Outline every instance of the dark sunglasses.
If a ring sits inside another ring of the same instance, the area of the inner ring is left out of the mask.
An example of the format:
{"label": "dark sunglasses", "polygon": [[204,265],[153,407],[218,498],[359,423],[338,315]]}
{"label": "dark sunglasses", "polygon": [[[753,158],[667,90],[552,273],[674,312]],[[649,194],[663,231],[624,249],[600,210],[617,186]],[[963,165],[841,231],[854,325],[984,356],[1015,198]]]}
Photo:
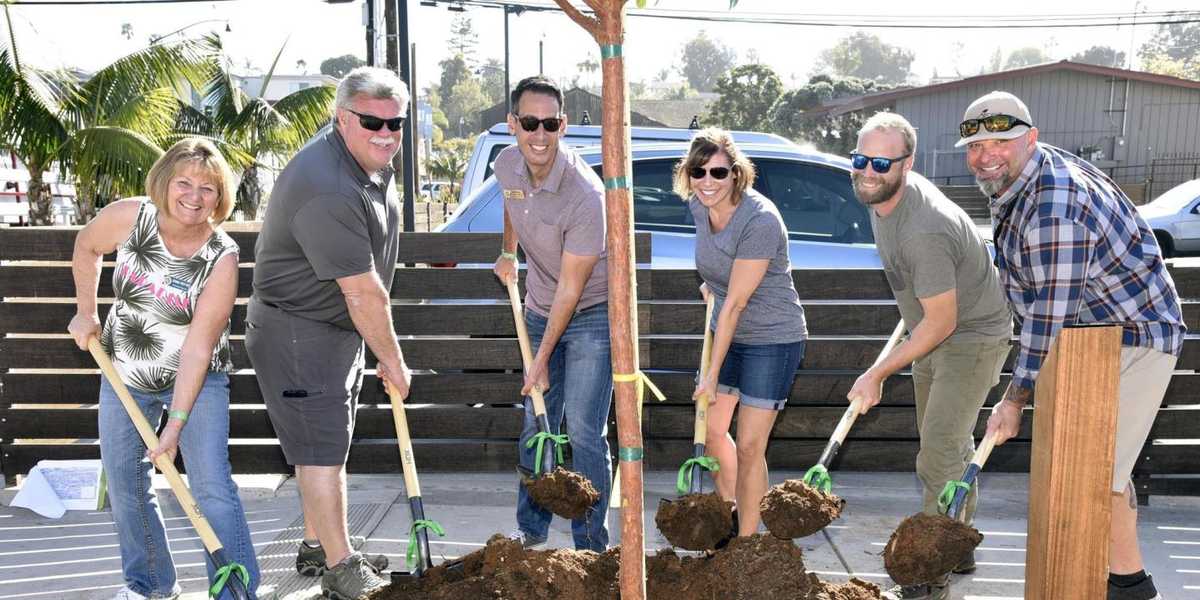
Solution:
{"label": "dark sunglasses", "polygon": [[727,167],[715,167],[707,169],[703,167],[692,167],[688,169],[689,176],[693,179],[702,179],[707,173],[715,180],[723,180],[730,175],[731,169]]}
{"label": "dark sunglasses", "polygon": [[887,173],[890,169],[893,163],[901,161],[911,156],[911,153],[895,158],[875,157],[871,157],[858,153],[851,153],[850,156],[852,167],[858,170],[864,170],[869,163],[875,172],[882,174]]}
{"label": "dark sunglasses", "polygon": [[968,119],[959,124],[960,137],[965,138],[976,134],[979,130],[981,125],[989,132],[1005,132],[1010,130],[1019,125],[1024,125],[1031,128],[1033,126],[1013,116],[1002,114],[996,114],[976,119]]}
{"label": "dark sunglasses", "polygon": [[378,131],[386,125],[389,130],[393,132],[397,131],[402,127],[405,117],[401,116],[388,119],[384,119],[376,116],[360,113],[346,107],[347,111],[357,116],[359,120],[359,124],[365,129],[372,131]]}
{"label": "dark sunglasses", "polygon": [[561,117],[556,117],[541,119],[529,115],[523,116],[519,116],[514,113],[514,115],[523,130],[527,132],[535,132],[540,124],[548,133],[553,133],[558,131],[562,123]]}

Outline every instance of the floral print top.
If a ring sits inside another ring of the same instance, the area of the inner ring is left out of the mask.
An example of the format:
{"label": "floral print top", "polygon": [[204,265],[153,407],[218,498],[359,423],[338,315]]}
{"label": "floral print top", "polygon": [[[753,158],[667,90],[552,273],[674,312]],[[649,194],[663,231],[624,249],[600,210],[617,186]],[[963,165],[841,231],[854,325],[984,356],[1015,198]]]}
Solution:
{"label": "floral print top", "polygon": [[[193,316],[196,303],[216,263],[226,255],[238,252],[238,246],[227,233],[218,229],[194,255],[184,258],[172,256],[160,238],[157,220],[158,208],[147,198],[142,203],[134,226],[129,236],[118,249],[116,265],[113,276],[114,304],[106,319],[101,336],[101,342],[125,384],[146,392],[161,392],[173,387],[180,361],[180,352]],[[215,372],[229,372],[232,368],[229,340],[230,326],[227,322],[214,349],[209,370]]]}

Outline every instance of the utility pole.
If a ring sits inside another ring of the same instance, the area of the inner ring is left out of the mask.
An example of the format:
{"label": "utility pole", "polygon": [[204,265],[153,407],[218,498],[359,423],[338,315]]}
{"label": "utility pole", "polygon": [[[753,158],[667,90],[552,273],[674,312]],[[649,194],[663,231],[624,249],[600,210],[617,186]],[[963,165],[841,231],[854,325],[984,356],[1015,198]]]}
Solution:
{"label": "utility pole", "polygon": [[414,56],[415,46],[410,45],[408,0],[386,0],[396,6],[398,51],[400,77],[409,85],[410,99],[407,113],[409,117],[404,120],[402,129],[401,154],[403,162],[401,173],[401,183],[403,190],[403,230],[407,232],[415,231],[416,170],[417,157],[416,148],[416,122],[417,112],[416,103],[417,93]]}
{"label": "utility pole", "polygon": [[510,62],[509,39],[509,16],[510,10],[507,4],[503,6],[504,15],[504,48],[505,52],[504,77],[504,91],[506,111],[506,115],[512,113],[514,107],[511,105],[510,80]]}
{"label": "utility pole", "polygon": [[374,0],[365,0],[366,18],[366,62],[368,66],[376,66],[375,57],[375,21]]}

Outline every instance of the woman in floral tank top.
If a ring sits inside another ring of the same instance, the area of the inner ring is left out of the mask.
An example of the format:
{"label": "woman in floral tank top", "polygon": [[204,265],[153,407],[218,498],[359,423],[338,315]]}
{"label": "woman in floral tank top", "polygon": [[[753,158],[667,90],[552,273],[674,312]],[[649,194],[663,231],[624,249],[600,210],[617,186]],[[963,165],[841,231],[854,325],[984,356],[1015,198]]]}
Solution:
{"label": "woman in floral tank top", "polygon": [[[233,173],[215,147],[205,139],[193,138],[178,142],[159,159],[147,175],[146,197],[121,200],[106,207],[77,235],[72,262],[78,309],[68,328],[81,350],[96,335],[149,422],[158,424],[165,409],[169,418],[159,434],[159,447],[147,450],[109,382],[101,378],[99,425],[102,460],[107,476],[114,520],[119,536],[125,585],[114,599],[175,598],[180,592],[158,505],[151,488],[152,460],[162,453],[173,459],[180,445],[192,493],[230,557],[250,570],[250,590],[257,588],[259,573],[244,512],[230,470],[228,455],[229,372],[232,367],[229,348],[230,317],[237,289],[238,247],[218,226],[231,214],[235,198]],[[102,255],[117,252],[112,284],[115,297],[102,329],[96,305]],[[207,564],[211,581],[215,566]]]}

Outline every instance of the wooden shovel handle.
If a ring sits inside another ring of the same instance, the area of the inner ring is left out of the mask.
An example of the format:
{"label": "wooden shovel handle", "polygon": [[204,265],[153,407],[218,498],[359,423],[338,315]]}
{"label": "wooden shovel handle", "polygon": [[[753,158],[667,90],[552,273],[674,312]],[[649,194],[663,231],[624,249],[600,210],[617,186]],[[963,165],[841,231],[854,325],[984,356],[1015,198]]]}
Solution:
{"label": "wooden shovel handle", "polygon": [[[147,448],[157,448],[159,443],[156,434],[115,369],[109,357],[96,338],[92,337],[88,342],[88,349],[104,376],[112,386]],[[169,457],[161,453],[153,463],[165,477],[207,550],[211,554],[224,549],[207,520],[200,511],[197,503]]]}
{"label": "wooden shovel handle", "polygon": [[981,467],[986,463],[995,445],[996,439],[996,431],[984,437],[973,456],[970,462]]}
{"label": "wooden shovel handle", "polygon": [[384,385],[389,397],[397,438],[407,496],[411,498],[420,497],[421,493],[415,460],[413,452],[410,433],[408,427],[405,408],[403,399],[397,390],[388,382],[384,379]]}
{"label": "wooden shovel handle", "polygon": [[[702,382],[708,373],[710,365],[712,345],[714,336],[709,326],[715,306],[715,296],[710,292],[707,299],[704,326],[704,334],[701,361],[699,371],[699,378]],[[703,395],[696,400],[694,434],[694,444],[702,445],[706,443],[707,429],[707,414],[708,406],[711,400],[707,395]]]}
{"label": "wooden shovel handle", "polygon": [[[516,282],[507,282],[507,288],[513,313],[522,358],[524,371],[527,373],[531,367],[533,362],[529,339],[523,315],[522,307]],[[545,404],[542,391],[533,385],[530,390],[530,395],[532,399],[535,417],[546,414]]]}
{"label": "wooden shovel handle", "polygon": [[[830,440],[840,445],[845,441],[846,436],[861,412],[861,398],[855,397],[841,419]],[[902,318],[897,324],[882,350],[873,363],[873,366],[880,364],[884,359],[898,343],[906,327]]]}

